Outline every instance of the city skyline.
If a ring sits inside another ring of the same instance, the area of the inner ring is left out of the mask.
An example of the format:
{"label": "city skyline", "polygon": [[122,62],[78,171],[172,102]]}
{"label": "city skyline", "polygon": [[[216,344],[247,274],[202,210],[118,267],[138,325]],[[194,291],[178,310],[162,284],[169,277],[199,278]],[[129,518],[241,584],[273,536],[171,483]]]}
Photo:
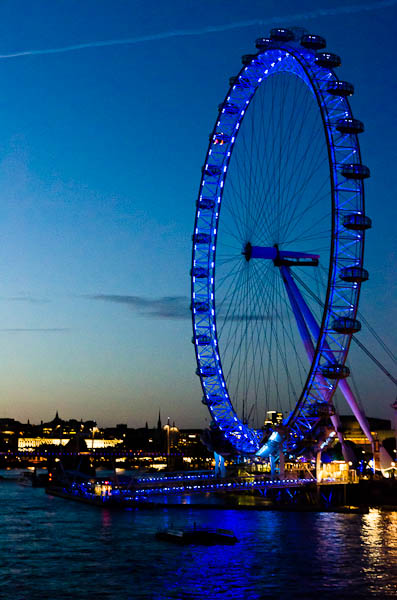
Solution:
{"label": "city skyline", "polygon": [[[23,4],[26,15],[20,32],[19,12],[11,1],[0,6],[1,21],[8,24],[0,48],[0,71],[3,83],[2,106],[2,157],[0,172],[2,240],[0,310],[1,327],[0,416],[28,420],[52,418],[56,410],[65,417],[94,418],[106,427],[120,422],[137,427],[160,412],[185,427],[206,427],[211,419],[202,404],[191,339],[189,276],[194,209],[208,137],[231,76],[239,71],[242,54],[254,51],[256,37],[266,34],[272,25],[298,25],[327,38],[327,48],[343,56],[338,76],[354,83],[357,93],[352,99],[353,114],[364,122],[367,130],[360,139],[363,160],[373,174],[366,184],[367,211],[375,225],[367,236],[365,265],[371,276],[363,290],[360,309],[389,347],[396,348],[396,297],[395,265],[397,250],[394,231],[397,215],[393,157],[394,139],[394,65],[393,24],[397,14],[397,2],[333,2],[302,2],[297,11],[295,3],[252,2],[247,6],[240,2],[176,2],[171,9],[159,4],[155,11],[142,2],[114,2],[111,6],[72,2]],[[369,416],[390,418],[396,388],[353,348],[351,361],[353,373]],[[383,356],[365,332],[359,337],[377,355]]]}

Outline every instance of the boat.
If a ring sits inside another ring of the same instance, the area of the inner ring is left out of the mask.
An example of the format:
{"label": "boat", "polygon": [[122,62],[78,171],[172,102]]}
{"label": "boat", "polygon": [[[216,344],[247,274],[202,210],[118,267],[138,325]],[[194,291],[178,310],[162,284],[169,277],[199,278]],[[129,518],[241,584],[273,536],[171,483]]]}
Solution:
{"label": "boat", "polygon": [[26,471],[22,471],[18,478],[18,483],[25,486],[34,487],[46,487],[48,484],[48,472],[41,468],[39,472],[36,467],[34,469],[30,469]]}
{"label": "boat", "polygon": [[198,528],[195,526],[191,529],[165,529],[161,530],[156,533],[156,538],[162,541],[166,541],[184,545],[190,544],[211,545],[223,544],[228,545],[235,544],[238,540],[233,531],[224,529],[216,529]]}

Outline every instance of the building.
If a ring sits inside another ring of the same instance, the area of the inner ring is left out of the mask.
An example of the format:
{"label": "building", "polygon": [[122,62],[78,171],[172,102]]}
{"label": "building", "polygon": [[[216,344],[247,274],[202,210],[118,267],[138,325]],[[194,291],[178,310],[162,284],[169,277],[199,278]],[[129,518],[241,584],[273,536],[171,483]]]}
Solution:
{"label": "building", "polygon": [[75,419],[65,420],[61,419],[57,411],[53,420],[49,422],[38,425],[30,425],[29,422],[26,426],[20,425],[17,440],[17,447],[18,451],[33,451],[42,446],[65,446],[73,439],[77,437],[84,439],[86,445],[88,449],[104,449],[116,447],[123,443],[123,439],[118,437],[111,436],[107,436],[104,431],[98,428],[95,421],[91,420],[87,421],[79,421]]}
{"label": "building", "polygon": [[[361,428],[354,416],[345,415],[340,417],[345,440],[353,442],[357,446],[362,447],[366,450],[371,451],[370,443]],[[370,430],[374,437],[376,439],[381,443],[390,438],[394,438],[394,432],[391,425],[391,421],[387,419],[372,418],[368,418],[368,422],[370,427]]]}
{"label": "building", "polygon": [[267,411],[265,421],[264,419],[264,424],[265,428],[269,426],[272,427],[279,425],[281,425],[283,421],[283,415],[282,413],[275,410],[269,410],[271,411]]}

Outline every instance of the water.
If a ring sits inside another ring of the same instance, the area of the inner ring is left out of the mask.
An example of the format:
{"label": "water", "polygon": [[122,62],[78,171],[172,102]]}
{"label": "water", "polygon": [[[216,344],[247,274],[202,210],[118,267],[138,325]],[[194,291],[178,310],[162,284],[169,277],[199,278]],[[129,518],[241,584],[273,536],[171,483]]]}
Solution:
{"label": "water", "polygon": [[[83,600],[96,598],[124,600],[208,599],[212,600],[309,599],[397,598],[397,513],[373,510],[367,515],[349,515],[322,513],[293,513],[200,509],[194,507],[183,510],[171,509],[115,512],[48,496],[43,490],[24,487],[15,482],[0,481],[0,598],[6,600],[66,599]],[[205,526],[233,529],[240,541],[235,546],[183,547],[158,541],[153,536],[161,527],[193,525],[194,521]]]}

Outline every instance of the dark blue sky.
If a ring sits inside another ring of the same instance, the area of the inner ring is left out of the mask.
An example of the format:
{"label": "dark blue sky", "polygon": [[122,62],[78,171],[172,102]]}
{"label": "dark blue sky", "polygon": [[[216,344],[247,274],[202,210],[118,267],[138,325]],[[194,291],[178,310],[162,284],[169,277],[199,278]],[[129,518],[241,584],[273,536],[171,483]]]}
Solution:
{"label": "dark blue sky", "polygon": [[[294,2],[216,0],[158,2],[128,1],[37,1],[7,0],[1,3],[0,79],[1,83],[0,204],[0,415],[35,420],[50,418],[57,408],[64,417],[95,418],[101,424],[155,422],[158,409],[184,426],[203,426],[208,416],[201,404],[201,390],[196,376],[188,306],[191,235],[200,171],[219,104],[224,98],[229,77],[239,71],[241,54],[253,51],[255,39],[275,25],[298,25],[327,38],[328,48],[343,57],[339,77],[355,83],[356,93],[352,101],[353,113],[367,125],[361,140],[363,159],[373,174],[366,187],[368,213],[375,223],[367,239],[366,265],[371,277],[362,294],[362,312],[392,348],[397,348],[396,263],[396,72],[395,24],[397,17],[397,1],[310,1]],[[364,359],[351,362],[368,414],[387,416],[396,389]],[[34,52],[125,39],[132,42],[44,54]],[[364,332],[362,338],[377,355],[373,341]],[[4,58],[27,50],[35,53]]]}

